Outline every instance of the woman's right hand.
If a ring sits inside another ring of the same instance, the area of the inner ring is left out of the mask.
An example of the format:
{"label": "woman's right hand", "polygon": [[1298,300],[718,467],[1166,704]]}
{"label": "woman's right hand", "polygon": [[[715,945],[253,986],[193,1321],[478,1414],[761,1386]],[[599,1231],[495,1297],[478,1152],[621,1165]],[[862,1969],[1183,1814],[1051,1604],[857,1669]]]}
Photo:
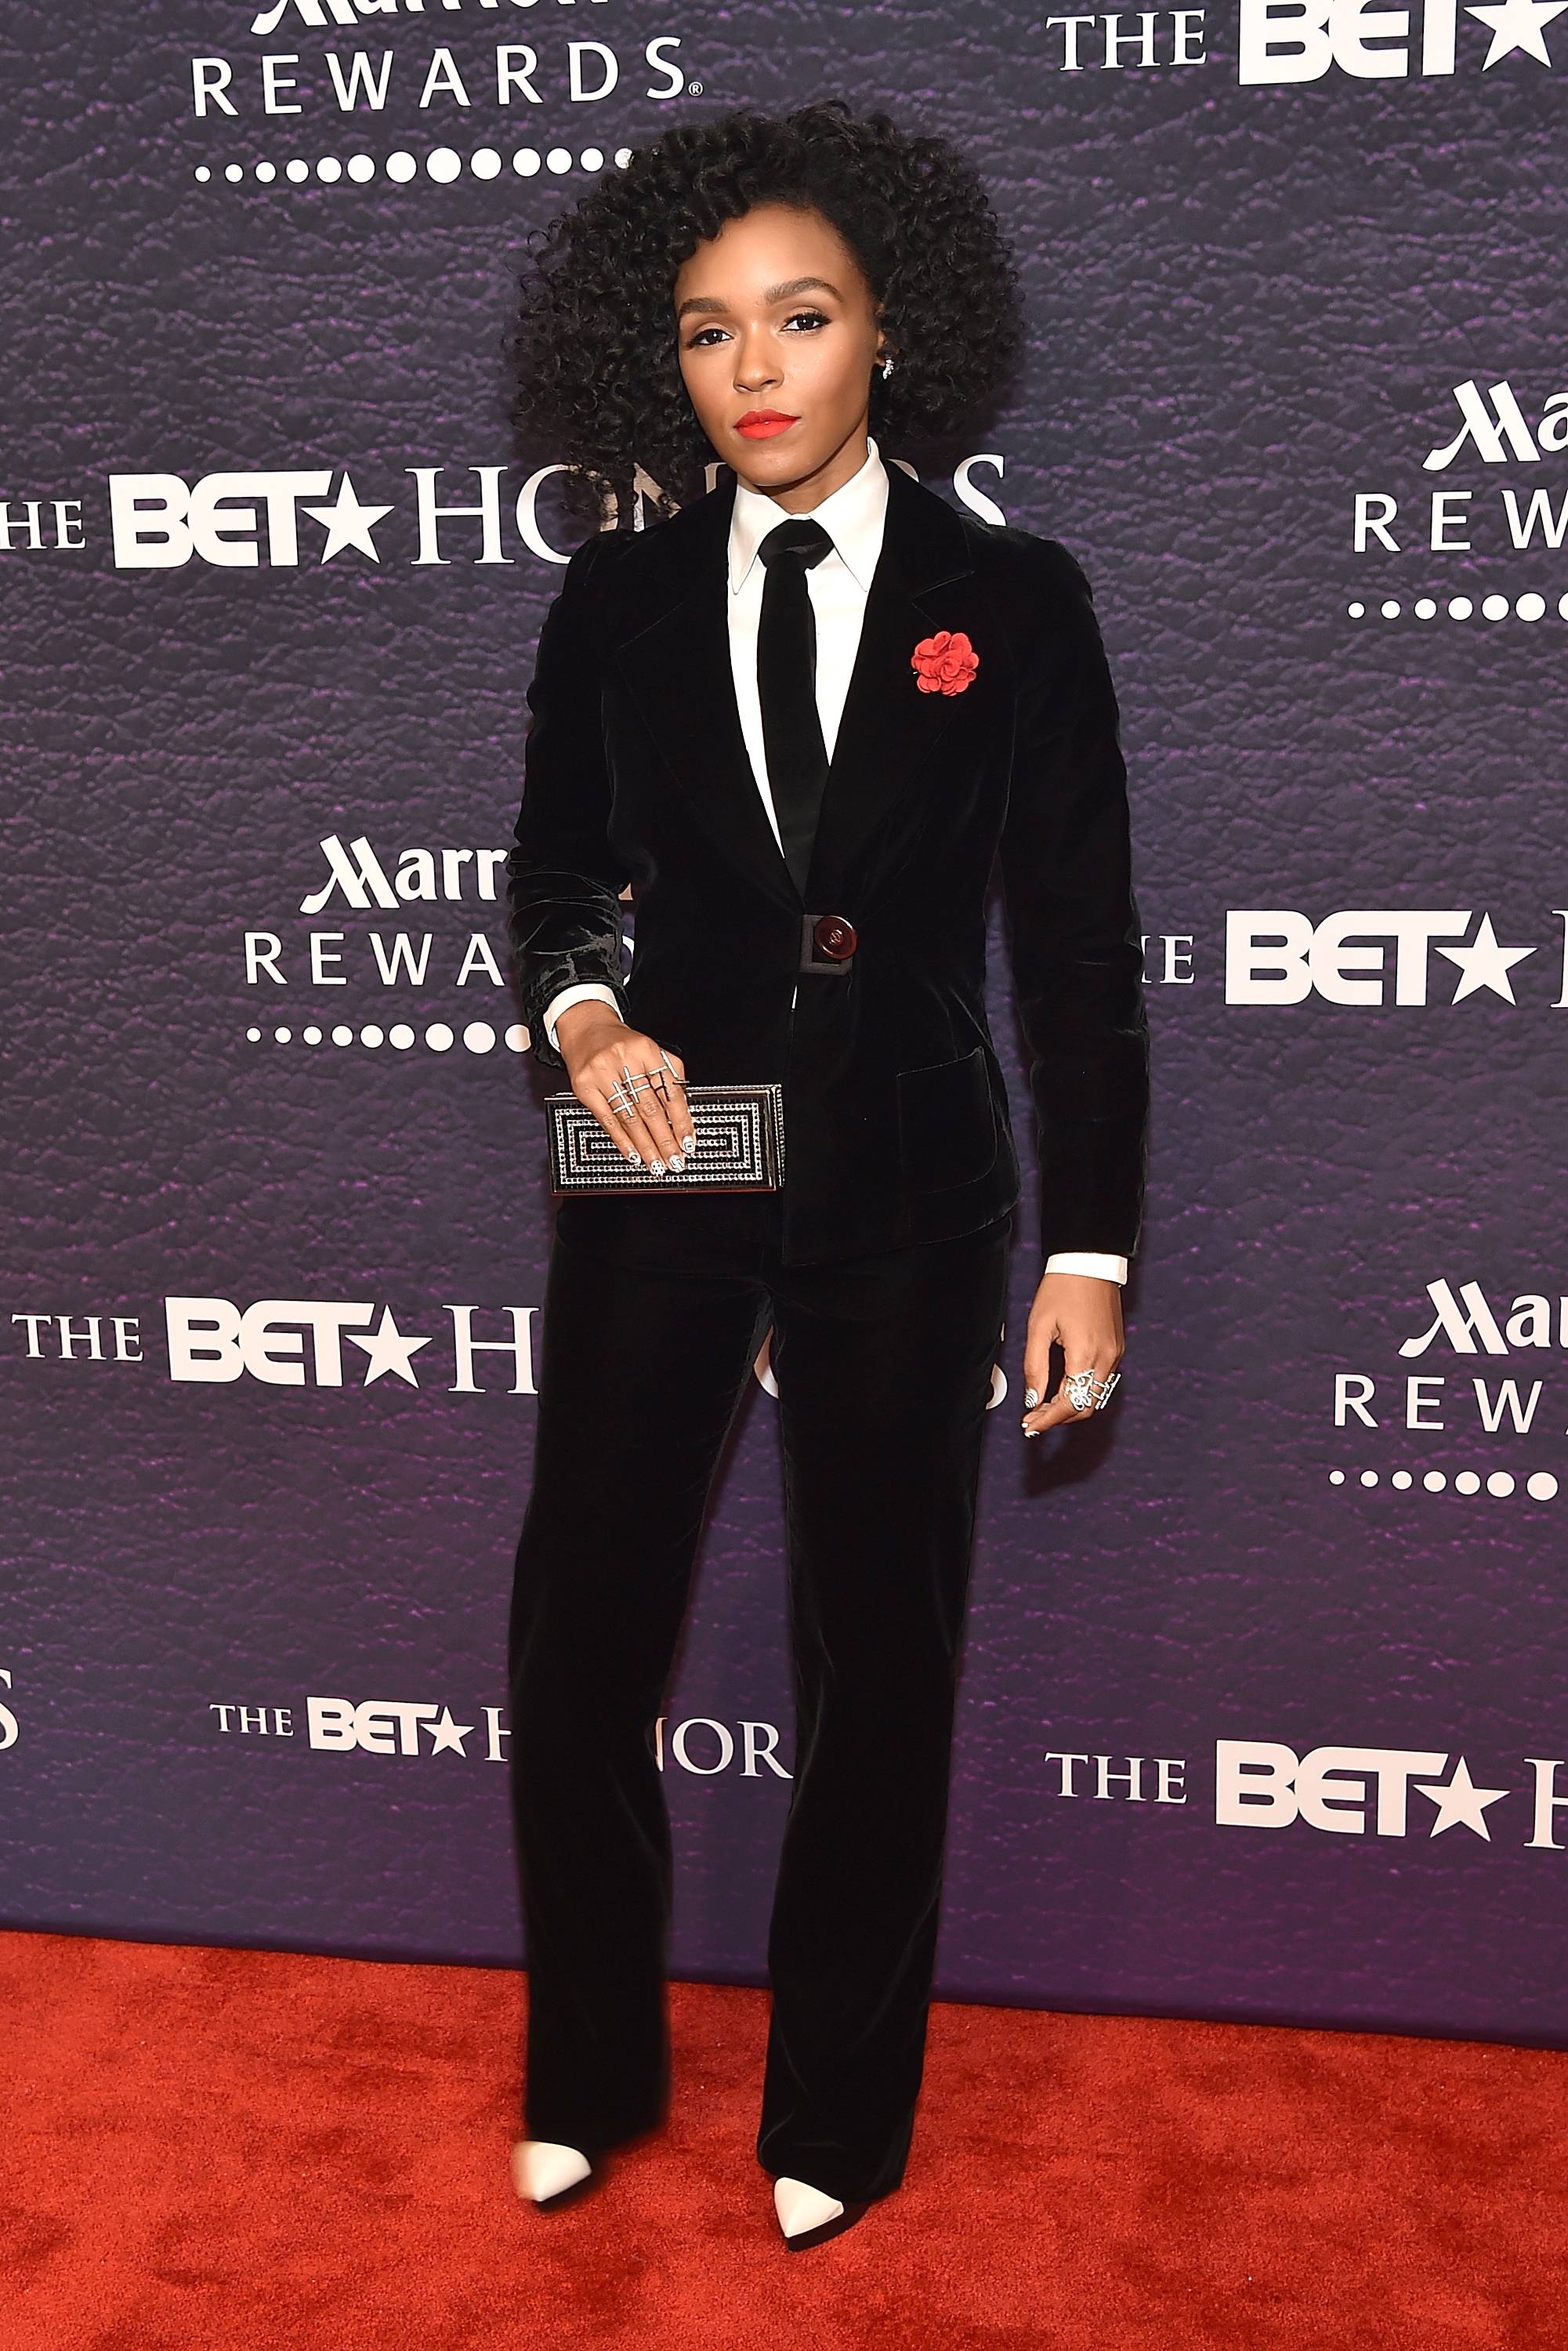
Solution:
{"label": "woman's right hand", "polygon": [[[685,1068],[682,1057],[661,1047],[654,1040],[628,1027],[610,1006],[597,1000],[585,1000],[565,1008],[555,1023],[555,1034],[573,1092],[628,1158],[640,1158],[660,1177],[671,1167],[679,1172],[695,1144],[684,1086]],[[628,1068],[632,1075],[656,1074],[660,1082],[635,1089],[633,1115],[612,1108],[610,1097],[623,1082]]]}

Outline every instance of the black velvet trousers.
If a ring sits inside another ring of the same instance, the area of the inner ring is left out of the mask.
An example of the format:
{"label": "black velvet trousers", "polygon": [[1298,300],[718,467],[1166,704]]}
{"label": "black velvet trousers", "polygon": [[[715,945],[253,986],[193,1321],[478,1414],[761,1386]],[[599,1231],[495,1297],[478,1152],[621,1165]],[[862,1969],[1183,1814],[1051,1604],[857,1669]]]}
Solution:
{"label": "black velvet trousers", "polygon": [[946,1837],[954,1708],[984,1418],[1002,1328],[1010,1215],[973,1234],[821,1266],[779,1262],[778,1195],[570,1199],[559,1207],[539,1333],[537,1456],[517,1560],[509,1636],[510,1777],[529,1975],[523,2135],[599,2152],[662,2121],[669,2095],[664,1965],[672,1886],[671,1831],[653,1745],[718,1455],[770,1324],[785,1473],[788,1610],[794,1675],[795,1762],[768,1939],[771,2011],[756,2154],[768,2172],[799,2177],[847,2202],[884,2196],[902,2181],[923,2068]]}

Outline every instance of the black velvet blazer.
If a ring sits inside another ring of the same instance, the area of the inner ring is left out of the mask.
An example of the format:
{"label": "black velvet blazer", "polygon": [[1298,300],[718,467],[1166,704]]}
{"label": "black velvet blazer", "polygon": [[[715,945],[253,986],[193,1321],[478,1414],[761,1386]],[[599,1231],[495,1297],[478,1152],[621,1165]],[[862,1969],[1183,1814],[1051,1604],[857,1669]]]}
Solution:
{"label": "black velvet blazer", "polygon": [[[1020,1176],[985,1005],[987,888],[998,855],[1019,1009],[1030,1052],[1040,1150],[1042,1249],[1133,1253],[1139,1236],[1145,1163],[1147,1035],[1118,706],[1084,573],[1061,543],[960,512],[891,462],[885,531],[824,793],[803,899],[768,825],[742,736],[728,651],[726,565],[734,478],[643,531],[596,533],[573,554],[542,628],[531,685],[521,808],[507,863],[507,918],[534,1052],[557,1068],[541,1015],[559,988],[591,978],[613,987],[628,1022],[680,1054],[691,1082],[782,1081],[786,1123],[785,1259],[808,1263],[976,1229],[1017,1202]],[[967,632],[978,664],[961,692],[923,692],[911,658],[918,643],[941,630]],[[857,941],[849,961],[821,971],[804,916],[846,917]],[[634,952],[623,972],[620,891],[634,888]]]}

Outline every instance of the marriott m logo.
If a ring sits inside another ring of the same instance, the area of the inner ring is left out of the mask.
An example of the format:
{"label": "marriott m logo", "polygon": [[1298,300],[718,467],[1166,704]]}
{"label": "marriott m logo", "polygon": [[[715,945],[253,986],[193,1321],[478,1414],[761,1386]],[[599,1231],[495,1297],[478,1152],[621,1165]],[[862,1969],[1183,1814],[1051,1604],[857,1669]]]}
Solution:
{"label": "marriott m logo", "polygon": [[1501,1322],[1478,1281],[1465,1281],[1456,1292],[1447,1279],[1437,1279],[1426,1286],[1435,1315],[1426,1330],[1403,1341],[1398,1350],[1402,1357],[1419,1356],[1438,1341],[1444,1341],[1458,1353],[1504,1355],[1524,1348],[1568,1347],[1568,1296],[1550,1297],[1544,1293],[1525,1293],[1513,1298]]}
{"label": "marriott m logo", "polygon": [[502,849],[412,846],[398,852],[392,874],[367,836],[361,835],[347,844],[335,833],[318,843],[328,865],[327,878],[301,899],[299,912],[315,915],[339,896],[347,906],[363,910],[372,905],[387,909],[415,901],[460,901],[465,896],[469,882],[480,901],[497,902],[497,874],[509,852]]}
{"label": "marriott m logo", "polygon": [[[316,28],[359,26],[366,16],[398,13],[399,0],[270,0],[270,4],[257,10],[249,27],[254,36],[267,37],[277,30],[285,18],[291,16],[297,25]],[[450,12],[462,5],[462,0],[431,0],[431,13],[440,9]],[[404,14],[424,14],[426,0],[402,0]],[[497,0],[478,0],[481,6],[496,6]]]}
{"label": "marriott m logo", "polygon": [[1432,448],[1421,461],[1426,471],[1445,470],[1470,444],[1484,464],[1538,463],[1542,454],[1559,454],[1568,447],[1568,391],[1551,395],[1543,405],[1539,424],[1532,429],[1507,378],[1498,381],[1481,392],[1474,378],[1454,387],[1453,395],[1462,416],[1461,427],[1446,445]]}

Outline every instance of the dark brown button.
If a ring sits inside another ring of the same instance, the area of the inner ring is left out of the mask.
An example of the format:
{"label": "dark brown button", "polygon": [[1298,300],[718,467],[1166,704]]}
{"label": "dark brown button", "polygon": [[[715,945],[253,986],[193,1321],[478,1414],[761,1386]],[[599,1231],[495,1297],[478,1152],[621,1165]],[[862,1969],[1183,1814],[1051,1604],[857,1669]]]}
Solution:
{"label": "dark brown button", "polygon": [[846,961],[856,952],[858,938],[854,926],[844,917],[831,914],[821,916],[814,925],[812,937],[818,952],[831,961]]}

